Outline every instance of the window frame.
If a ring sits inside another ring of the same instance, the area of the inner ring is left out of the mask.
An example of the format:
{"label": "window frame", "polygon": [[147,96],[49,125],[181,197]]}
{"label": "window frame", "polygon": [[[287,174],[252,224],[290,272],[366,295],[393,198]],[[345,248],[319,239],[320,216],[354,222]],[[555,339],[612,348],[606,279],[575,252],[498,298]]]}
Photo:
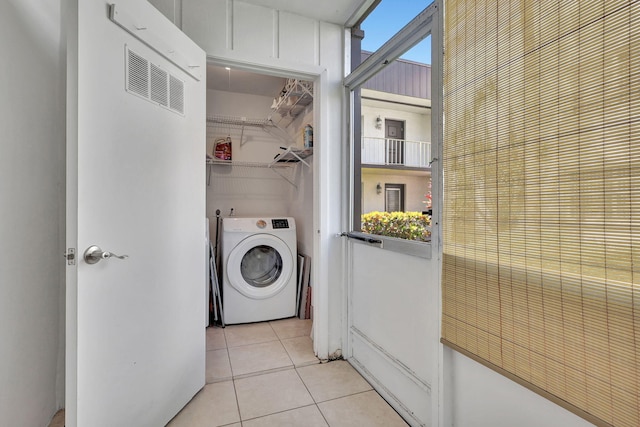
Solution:
{"label": "window frame", "polygon": [[395,212],[390,210],[388,200],[389,200],[388,196],[390,192],[398,192],[398,211],[403,212],[405,211],[405,184],[385,183],[384,189],[385,193],[385,212]]}
{"label": "window frame", "polygon": [[[440,0],[435,0],[403,28],[345,77],[343,81],[349,122],[350,160],[349,170],[350,190],[349,217],[350,231],[345,235],[355,238],[354,241],[377,245],[382,249],[393,251],[431,260],[435,236],[436,249],[442,246],[437,230],[441,216],[441,196],[442,170],[439,162],[442,140],[442,90],[443,86],[442,75],[442,41],[441,26],[437,23],[442,18]],[[364,83],[428,36],[431,36],[432,57],[431,62],[431,123],[432,169],[431,173],[432,195],[432,214],[431,219],[432,242],[421,242],[370,234],[360,231],[361,213],[361,124],[359,120],[361,115],[360,89]]]}

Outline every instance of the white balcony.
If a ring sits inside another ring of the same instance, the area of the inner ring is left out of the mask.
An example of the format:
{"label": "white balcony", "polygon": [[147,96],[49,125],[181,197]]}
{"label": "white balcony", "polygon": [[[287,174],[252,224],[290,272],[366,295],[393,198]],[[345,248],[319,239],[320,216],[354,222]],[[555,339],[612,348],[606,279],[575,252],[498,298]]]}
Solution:
{"label": "white balcony", "polygon": [[362,137],[361,154],[361,165],[399,166],[421,168],[426,168],[430,167],[431,155],[431,143],[423,141],[413,141],[388,138],[368,137]]}

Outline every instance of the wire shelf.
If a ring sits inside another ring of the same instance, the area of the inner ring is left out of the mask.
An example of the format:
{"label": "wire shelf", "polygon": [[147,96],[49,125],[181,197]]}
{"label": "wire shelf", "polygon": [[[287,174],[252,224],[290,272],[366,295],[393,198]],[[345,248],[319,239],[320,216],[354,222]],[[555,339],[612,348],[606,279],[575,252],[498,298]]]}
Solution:
{"label": "wire shelf", "polygon": [[286,163],[278,163],[274,165],[267,163],[253,162],[235,161],[231,161],[215,159],[207,159],[206,164],[209,165],[215,165],[233,167],[240,167],[261,168],[284,167],[290,166]]}
{"label": "wire shelf", "polygon": [[[297,188],[297,185],[289,174],[285,173],[283,168],[286,168],[300,162],[304,164],[308,167],[310,166],[304,159],[313,153],[312,149],[301,150],[291,146],[287,148],[283,148],[284,152],[279,153],[271,162],[265,163],[234,161],[223,160],[209,157],[206,161],[208,168],[207,185],[210,185],[213,166],[240,168],[266,168],[271,169],[278,175]],[[208,116],[206,120],[208,129],[217,129],[229,131],[233,129],[239,132],[241,146],[247,141],[245,137],[245,129],[258,129],[267,133],[285,142],[289,145],[295,143],[290,135],[269,118],[265,119],[252,119],[244,117],[239,117],[214,115],[215,116]]]}
{"label": "wire shelf", "polygon": [[274,159],[269,165],[269,167],[282,166],[283,164],[300,162],[304,164],[308,167],[310,167],[309,163],[304,160],[305,159],[313,154],[313,148],[302,149],[294,147],[287,147],[284,152],[278,154]]}
{"label": "wire shelf", "polygon": [[263,119],[259,119],[242,117],[224,116],[215,115],[213,116],[207,116],[207,126],[226,125],[240,127],[248,126],[252,127],[267,128],[279,128],[270,118]]}
{"label": "wire shelf", "polygon": [[279,97],[275,98],[271,107],[280,117],[277,124],[286,123],[287,126],[313,102],[313,82],[311,82],[295,79],[288,79]]}
{"label": "wire shelf", "polygon": [[245,138],[245,131],[252,130],[253,135],[257,131],[261,131],[289,144],[293,142],[291,136],[283,129],[271,120],[271,118],[262,119],[228,116],[214,115],[207,117],[206,121],[208,130],[216,130],[225,131],[220,133],[228,134],[232,131],[238,135],[240,140],[240,145],[244,145],[247,141]]}

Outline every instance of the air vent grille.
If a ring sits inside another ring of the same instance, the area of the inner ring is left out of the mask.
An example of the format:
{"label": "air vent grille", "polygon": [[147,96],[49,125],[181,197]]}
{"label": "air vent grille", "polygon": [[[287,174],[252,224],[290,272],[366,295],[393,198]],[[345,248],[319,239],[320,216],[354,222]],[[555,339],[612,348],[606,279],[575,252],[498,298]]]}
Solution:
{"label": "air vent grille", "polygon": [[173,76],[170,76],[170,103],[169,107],[173,110],[181,114],[184,114],[184,82],[180,80]]}
{"label": "air vent grille", "polygon": [[138,54],[127,48],[126,53],[127,62],[126,67],[126,90],[130,93],[134,94],[162,107],[184,116],[184,107],[185,103],[184,90],[184,82],[175,76],[164,70],[159,66],[150,62]]}
{"label": "air vent grille", "polygon": [[149,62],[131,50],[128,50],[127,84],[127,90],[147,98],[149,95],[149,74],[148,72]]}
{"label": "air vent grille", "polygon": [[150,67],[151,73],[151,100],[158,103],[163,106],[168,107],[168,89],[167,87],[168,73],[161,69],[157,66],[152,63]]}

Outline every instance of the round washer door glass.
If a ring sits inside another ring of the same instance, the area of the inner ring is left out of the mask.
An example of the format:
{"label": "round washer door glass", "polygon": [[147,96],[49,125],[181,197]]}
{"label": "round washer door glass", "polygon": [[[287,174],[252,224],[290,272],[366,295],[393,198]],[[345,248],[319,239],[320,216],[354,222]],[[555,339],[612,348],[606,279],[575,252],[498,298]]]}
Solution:
{"label": "round washer door glass", "polygon": [[254,247],[247,252],[242,259],[240,267],[241,274],[245,281],[251,286],[259,288],[270,286],[281,276],[283,264],[282,258],[276,249],[270,246],[264,245],[260,245]]}
{"label": "round washer door glass", "polygon": [[278,237],[267,234],[256,234],[248,237],[237,244],[230,253],[226,265],[226,277],[233,288],[245,296],[254,299],[264,299],[273,297],[286,287],[295,271],[296,267],[294,256],[288,245]]}

